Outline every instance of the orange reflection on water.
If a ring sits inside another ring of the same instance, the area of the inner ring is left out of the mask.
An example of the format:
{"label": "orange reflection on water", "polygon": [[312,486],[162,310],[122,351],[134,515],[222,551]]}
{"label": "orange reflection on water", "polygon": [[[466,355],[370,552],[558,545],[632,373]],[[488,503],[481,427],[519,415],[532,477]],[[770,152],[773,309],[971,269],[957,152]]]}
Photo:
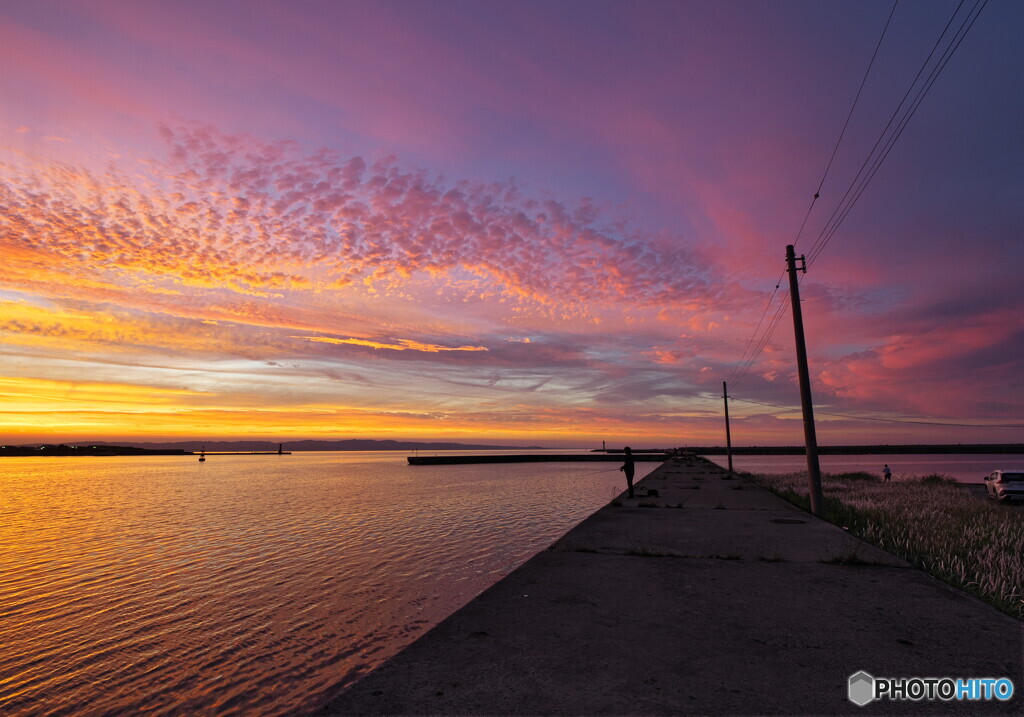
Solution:
{"label": "orange reflection on water", "polygon": [[313,454],[285,456],[212,456],[203,464],[191,457],[11,458],[0,460],[0,696],[5,716],[46,713],[291,714],[311,711],[319,702],[373,667],[558,537],[622,488],[620,474],[578,464],[469,466],[411,467],[396,453]]}

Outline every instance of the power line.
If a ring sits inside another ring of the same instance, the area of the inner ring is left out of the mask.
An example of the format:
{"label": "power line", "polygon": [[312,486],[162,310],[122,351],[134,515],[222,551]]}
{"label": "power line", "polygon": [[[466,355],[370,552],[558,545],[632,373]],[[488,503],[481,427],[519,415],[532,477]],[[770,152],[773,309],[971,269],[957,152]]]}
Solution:
{"label": "power line", "polygon": [[[756,338],[779,289],[786,270],[783,270],[755,328],[739,361],[729,378],[727,383],[738,384],[752,367],[770,339],[781,318],[788,303],[788,298],[773,318],[761,339]],[[836,156],[873,66],[899,1],[895,0],[893,4],[859,87],[820,181],[798,231],[794,246],[800,239]]]}
{"label": "power line", "polygon": [[780,304],[761,337],[746,359],[741,361],[738,370],[734,372],[734,377],[728,382],[734,386],[739,384],[749,372],[769,342],[775,330],[785,315],[790,303],[790,297],[787,289],[785,297]]}
{"label": "power line", "polygon": [[[882,132],[808,253],[807,266],[815,260],[835,234],[883,163],[938,77],[956,51],[989,0],[977,0],[947,44],[915,96],[897,121],[901,111],[963,7],[965,0],[961,0]],[[734,368],[728,382],[736,386],[746,376],[766,346],[781,319],[789,297],[782,304],[759,339],[758,334],[779,289],[780,277],[738,363]],[[898,4],[895,0],[844,125],[797,236],[799,240],[835,157]],[[895,129],[889,134],[895,121]]]}
{"label": "power line", "polygon": [[[822,415],[865,421],[923,425],[986,428],[1024,428],[1024,424],[989,424],[925,421],[902,419],[890,419],[820,411],[815,406],[815,412]],[[746,399],[729,396],[732,400],[775,408],[788,412],[796,412],[802,409]]]}
{"label": "power line", "polygon": [[[774,289],[771,294],[759,321],[745,348],[740,360],[741,365],[753,342],[776,295],[782,283],[782,279],[786,274],[784,269],[775,283]],[[737,368],[735,366],[729,380],[732,381],[732,376],[736,375]]]}
{"label": "power line", "polygon": [[[881,134],[808,253],[806,264],[810,265],[820,254],[846,218],[891,151],[937,78],[956,51],[989,0],[977,0],[948,43],[923,84],[886,140],[886,136],[914,88],[931,61],[964,4],[965,0],[961,0]],[[789,305],[790,298],[788,292],[759,339],[758,334],[777,294],[782,279],[781,275],[738,363],[733,369],[728,382],[735,386],[744,379],[766,347]],[[794,245],[800,238],[842,141],[898,4],[895,0],[831,156],[799,230]]]}
{"label": "power line", "polygon": [[[895,0],[864,75],[838,139],[829,160],[824,173],[814,196],[815,201],[819,196],[826,178],[831,167],[854,112],[856,106],[861,95],[875,60],[898,4],[899,0]],[[796,240],[799,241],[799,233]]]}
{"label": "power line", "polygon": [[909,105],[904,106],[931,62],[965,3],[961,0],[899,103],[846,191],[808,253],[808,265],[815,260],[835,234],[880,168],[935,82],[987,4],[989,0],[977,0],[951,37]]}
{"label": "power line", "polygon": [[[734,371],[735,379],[730,379],[729,384],[738,385],[754,366],[758,357],[767,346],[775,330],[786,315],[786,311],[790,306],[792,300],[788,288],[784,298],[759,341],[750,356],[746,361],[741,360],[740,371]],[[798,282],[802,282],[805,275],[801,274],[798,278]],[[776,289],[780,288],[777,284]]]}
{"label": "power line", "polygon": [[821,242],[822,237],[829,229],[836,217],[840,212],[854,187],[885,137],[897,115],[924,71],[959,12],[965,0],[961,0],[925,60],[915,77],[908,87],[903,97],[890,117],[871,150],[868,154],[857,173],[826,223],[825,227],[810,249],[812,254]]}
{"label": "power line", "polygon": [[[742,354],[740,360],[731,373],[728,382],[738,381],[741,376],[745,371],[747,365],[748,355],[761,327],[781,284],[781,276],[779,282],[776,282],[775,288],[770,296],[763,312]],[[756,358],[756,354],[751,354],[751,359]]]}
{"label": "power line", "polygon": [[849,125],[874,63],[899,1],[895,0],[886,21],[863,77],[826,167],[793,243],[794,247],[799,242],[814,206],[819,197],[827,177]]}

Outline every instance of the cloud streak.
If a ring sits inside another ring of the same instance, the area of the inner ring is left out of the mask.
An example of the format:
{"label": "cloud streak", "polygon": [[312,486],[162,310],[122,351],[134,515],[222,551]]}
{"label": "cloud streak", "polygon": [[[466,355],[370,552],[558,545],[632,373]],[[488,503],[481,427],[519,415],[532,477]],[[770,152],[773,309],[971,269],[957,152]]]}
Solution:
{"label": "cloud streak", "polygon": [[296,338],[308,341],[331,344],[344,344],[369,347],[375,349],[383,349],[395,351],[404,351],[409,350],[436,353],[450,351],[487,351],[487,347],[479,346],[462,346],[450,347],[433,344],[427,344],[407,339],[399,339],[397,343],[384,343],[351,338],[341,339],[329,337],[317,337],[301,336]]}

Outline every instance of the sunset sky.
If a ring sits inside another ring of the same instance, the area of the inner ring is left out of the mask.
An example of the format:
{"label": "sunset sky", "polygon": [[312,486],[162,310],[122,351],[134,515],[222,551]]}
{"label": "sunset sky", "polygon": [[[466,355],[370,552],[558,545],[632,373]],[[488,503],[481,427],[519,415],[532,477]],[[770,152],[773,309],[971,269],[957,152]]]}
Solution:
{"label": "sunset sky", "polygon": [[[499,1],[0,0],[0,396],[0,440],[9,443],[68,440],[383,438],[575,446],[724,444],[722,381],[729,381],[735,445],[798,444],[803,438],[784,262],[787,243],[812,258],[801,286],[820,443],[1024,442],[1024,42],[1024,2],[904,0],[897,5],[833,162],[831,157],[892,7],[892,1]],[[862,193],[855,183],[908,91],[911,102],[955,32],[979,14]]]}

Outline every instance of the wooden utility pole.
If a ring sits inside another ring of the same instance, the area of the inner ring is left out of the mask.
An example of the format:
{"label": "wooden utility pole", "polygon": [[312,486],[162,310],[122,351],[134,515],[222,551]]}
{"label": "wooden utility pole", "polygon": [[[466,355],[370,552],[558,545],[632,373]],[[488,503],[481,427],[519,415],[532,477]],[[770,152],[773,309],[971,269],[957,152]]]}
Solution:
{"label": "wooden utility pole", "polygon": [[[810,493],[811,511],[815,516],[822,517],[824,508],[813,411],[813,407],[799,293],[799,284],[797,274],[796,259],[793,245],[787,245],[786,250],[787,269],[789,274],[791,303],[795,335],[799,382],[803,417],[808,475]],[[806,262],[804,256],[800,256],[800,271],[806,272]]]}
{"label": "wooden utility pole", "polygon": [[727,382],[723,382],[723,397],[725,412],[725,419],[728,467],[730,474],[733,472],[733,465],[731,447],[731,438],[729,418],[727,388]]}

